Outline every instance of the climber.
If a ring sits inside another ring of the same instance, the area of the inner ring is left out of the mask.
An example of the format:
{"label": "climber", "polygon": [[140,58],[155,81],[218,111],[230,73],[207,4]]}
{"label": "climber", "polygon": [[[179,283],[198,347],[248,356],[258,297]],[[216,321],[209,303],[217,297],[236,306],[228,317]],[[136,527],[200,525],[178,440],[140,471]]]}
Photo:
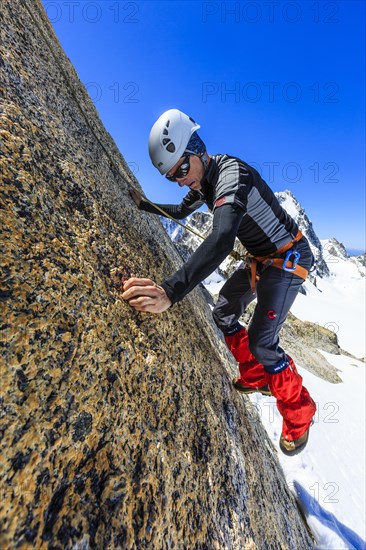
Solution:
{"label": "climber", "polygon": [[[149,138],[149,155],[154,166],[170,181],[190,189],[180,205],[158,205],[175,219],[183,219],[205,204],[213,213],[213,226],[210,234],[182,267],[159,285],[147,278],[131,278],[124,283],[122,297],[139,312],[161,313],[183,298],[198,284],[214,271],[232,250],[236,236],[251,255],[250,265],[239,267],[222,287],[213,312],[214,321],[223,333],[227,345],[237,361],[240,375],[233,383],[235,389],[244,394],[256,392],[275,396],[278,409],[284,420],[279,445],[284,454],[296,454],[305,447],[316,406],[305,387],[293,361],[279,345],[279,332],[314,259],[307,240],[300,232],[295,222],[280,205],[272,191],[255,169],[240,159],[226,154],[209,155],[197,131],[200,127],[193,119],[177,109],[171,109],[162,114],[152,127]],[[153,205],[143,200],[139,192],[131,189],[130,194],[139,209],[156,214],[162,214]],[[257,302],[248,332],[238,319],[256,296]]]}

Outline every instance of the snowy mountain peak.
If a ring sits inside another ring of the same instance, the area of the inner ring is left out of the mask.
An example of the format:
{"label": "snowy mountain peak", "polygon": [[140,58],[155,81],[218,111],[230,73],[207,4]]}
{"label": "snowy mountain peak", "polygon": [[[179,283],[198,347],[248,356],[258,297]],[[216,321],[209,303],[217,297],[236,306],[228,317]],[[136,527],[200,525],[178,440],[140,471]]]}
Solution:
{"label": "snowy mountain peak", "polygon": [[315,274],[320,277],[329,276],[329,269],[324,259],[322,245],[313,228],[312,222],[309,219],[304,209],[289,190],[286,190],[281,192],[276,192],[275,195],[280,204],[295,221],[302,232],[308,240],[315,258],[315,269],[313,275],[310,276],[312,279]]}
{"label": "snowy mountain peak", "polygon": [[[169,218],[166,218],[161,216],[160,219],[165,230],[173,242],[176,242],[180,240],[185,232],[184,228],[179,225],[173,220]],[[185,224],[185,223],[184,219],[181,223]]]}
{"label": "snowy mountain peak", "polygon": [[346,250],[343,244],[336,239],[332,238],[321,241],[323,248],[324,259],[330,267],[333,273],[334,264],[338,263],[341,261],[345,261],[348,265],[353,267],[356,266],[357,270],[355,276],[363,278],[366,276],[366,260],[365,255],[355,256],[350,256]]}
{"label": "snowy mountain peak", "polygon": [[275,192],[275,195],[280,204],[286,211],[296,222],[298,224],[299,228],[307,237],[314,247],[321,249],[321,244],[314,230],[311,222],[306,214],[304,209],[289,190],[286,190],[282,192]]}
{"label": "snowy mountain peak", "polygon": [[301,206],[294,196],[290,190],[285,190],[280,192],[275,192],[275,194],[282,207],[285,208],[288,213],[294,218],[299,212],[303,210]]}
{"label": "snowy mountain peak", "polygon": [[323,240],[321,241],[323,246],[324,251],[325,251],[330,255],[340,258],[345,259],[349,259],[350,257],[345,248],[344,245],[334,238],[329,238],[331,239]]}

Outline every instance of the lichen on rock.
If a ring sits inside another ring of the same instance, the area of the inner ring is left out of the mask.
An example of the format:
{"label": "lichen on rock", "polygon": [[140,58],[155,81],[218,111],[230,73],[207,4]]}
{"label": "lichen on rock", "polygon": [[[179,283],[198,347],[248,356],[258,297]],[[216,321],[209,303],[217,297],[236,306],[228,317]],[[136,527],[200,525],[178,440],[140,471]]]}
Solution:
{"label": "lichen on rock", "polygon": [[310,548],[312,544],[269,441],[252,406],[232,390],[230,379],[235,367],[210,320],[210,312],[199,290],[161,316],[137,314],[121,299],[110,272],[114,266],[124,270],[126,275],[147,276],[160,281],[179,265],[180,259],[158,221],[137,211],[128,195],[129,181],[138,186],[113,141],[100,122],[96,110],[56,38],[39,1],[4,0],[1,11],[1,80],[5,82],[1,104],[1,361],[1,548]]}

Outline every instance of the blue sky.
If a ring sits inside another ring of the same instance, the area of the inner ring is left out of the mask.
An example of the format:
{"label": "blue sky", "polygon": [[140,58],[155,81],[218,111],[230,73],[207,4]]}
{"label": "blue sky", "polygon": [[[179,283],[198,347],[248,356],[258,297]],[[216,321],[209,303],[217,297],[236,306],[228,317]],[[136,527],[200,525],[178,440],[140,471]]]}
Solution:
{"label": "blue sky", "polygon": [[351,0],[334,2],[306,0],[290,2],[277,0],[232,2],[198,1],[102,1],[44,0],[43,4],[61,43],[94,101],[103,122],[150,199],[159,202],[179,202],[186,192],[161,177],[150,162],[147,150],[148,131],[160,114],[168,108],[179,108],[194,118],[201,126],[199,133],[211,154],[226,153],[238,156],[256,167],[274,191],[290,189],[305,209],[320,238],[335,237],[349,248],[365,249],[365,2]]}

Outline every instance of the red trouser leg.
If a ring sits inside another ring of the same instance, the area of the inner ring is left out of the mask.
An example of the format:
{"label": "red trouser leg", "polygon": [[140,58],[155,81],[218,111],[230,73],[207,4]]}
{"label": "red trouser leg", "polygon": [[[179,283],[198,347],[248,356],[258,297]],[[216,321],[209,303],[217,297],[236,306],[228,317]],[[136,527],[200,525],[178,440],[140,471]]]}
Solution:
{"label": "red trouser leg", "polygon": [[234,334],[229,336],[225,336],[225,340],[228,347],[237,361],[239,362],[240,380],[244,386],[259,388],[268,384],[268,375],[265,371],[263,365],[259,363],[249,350],[248,334],[244,326],[241,330]]}
{"label": "red trouser leg", "polygon": [[316,411],[316,406],[308,391],[302,384],[302,378],[297,371],[296,367],[292,359],[288,356],[289,366],[283,370],[275,374],[269,374],[269,386],[272,394],[276,397],[278,409],[283,418],[283,423],[282,434],[286,440],[293,440],[302,436],[307,430]]}

